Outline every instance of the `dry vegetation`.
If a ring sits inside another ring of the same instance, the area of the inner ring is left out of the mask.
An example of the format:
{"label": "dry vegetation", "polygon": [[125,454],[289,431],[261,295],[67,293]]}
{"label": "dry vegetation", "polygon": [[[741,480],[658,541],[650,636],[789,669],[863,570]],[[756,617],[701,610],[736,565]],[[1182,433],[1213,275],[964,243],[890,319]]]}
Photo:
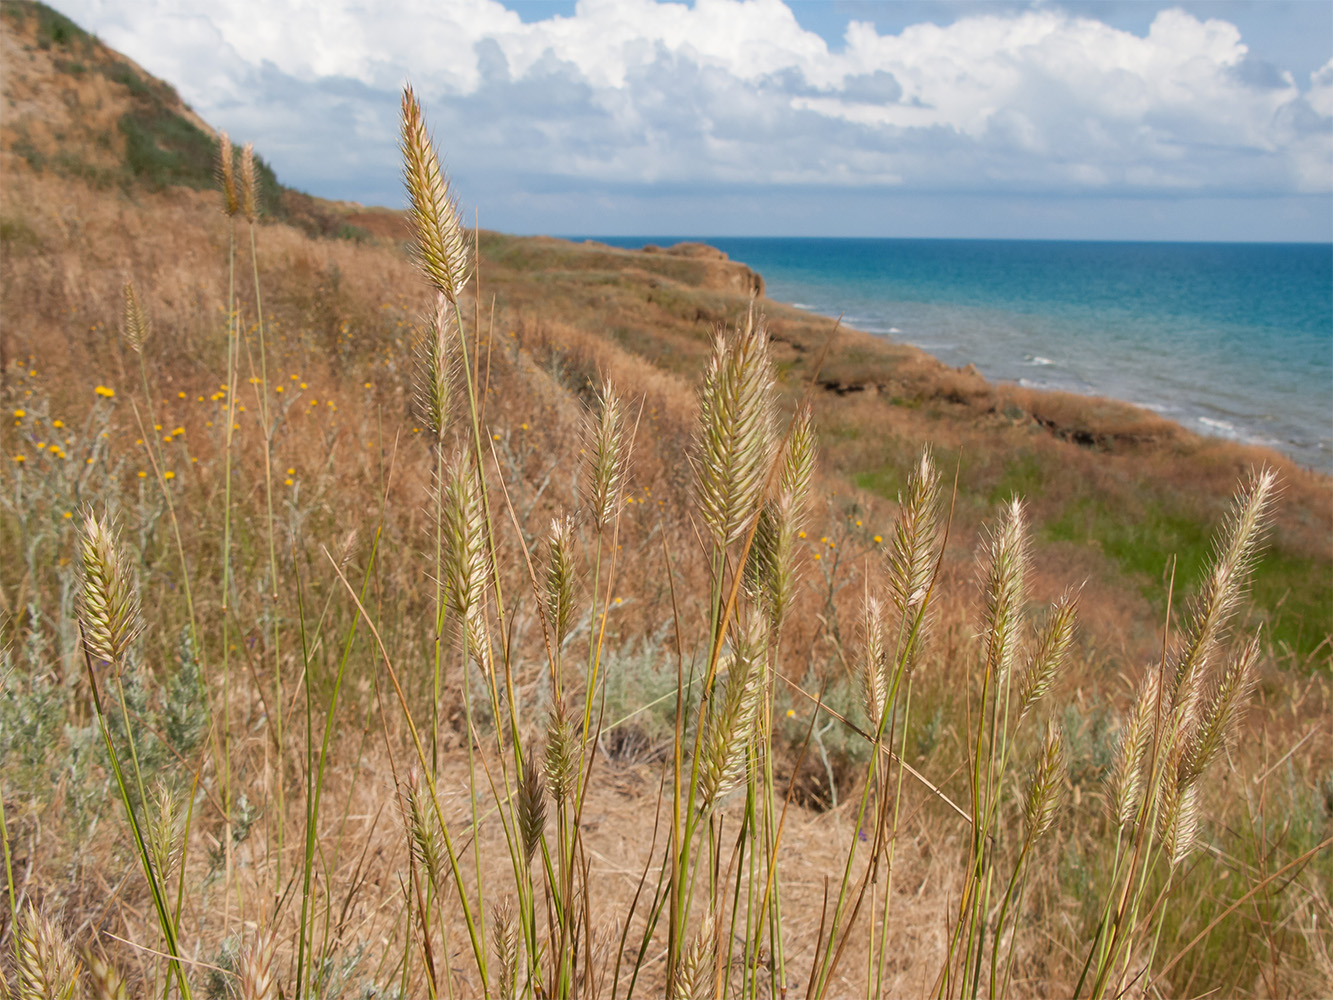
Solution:
{"label": "dry vegetation", "polygon": [[[44,7],[6,3],[0,357],[1,797],[8,905],[0,909],[0,977],[28,996],[56,995],[62,960],[81,969],[77,995],[317,996],[644,995],[986,995],[1321,996],[1333,992],[1333,764],[1328,727],[1333,592],[1329,482],[1276,456],[1207,439],[1120,404],[998,387],[911,350],[764,301],[766,339],[746,318],[757,275],[700,247],[649,253],[458,230],[418,141],[418,217],[303,199],[257,173],[252,213],[241,182],[232,215],[174,155],[175,125],[143,145],[119,123],[148,106],[191,122],[173,95]],[[1266,464],[1281,482],[1261,551],[1211,541],[1255,536],[1226,518],[1235,485]],[[1198,623],[1249,575],[1251,595],[1217,633]],[[806,405],[818,434],[818,469],[803,488],[800,419]],[[1164,677],[1160,726],[1145,724],[1143,684]],[[577,519],[552,545],[551,520],[569,513]],[[426,275],[406,251],[425,239]],[[1061,595],[1078,587],[1076,628]]]}

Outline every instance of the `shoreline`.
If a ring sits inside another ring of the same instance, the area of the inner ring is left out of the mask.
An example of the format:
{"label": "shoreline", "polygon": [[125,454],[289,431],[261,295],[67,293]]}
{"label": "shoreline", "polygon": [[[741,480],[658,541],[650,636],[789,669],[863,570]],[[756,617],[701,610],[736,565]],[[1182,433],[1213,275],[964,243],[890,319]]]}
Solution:
{"label": "shoreline", "polygon": [[[808,265],[793,254],[805,245],[833,247],[831,254],[857,243],[907,245],[922,241],[888,240],[721,239],[722,246],[692,240],[663,247],[652,244],[653,236],[582,240],[617,250],[678,253],[677,247],[702,247],[761,276],[769,300],[829,320],[838,319],[868,335],[921,350],[953,370],[971,366],[996,385],[1115,401],[1152,413],[1195,435],[1274,452],[1303,469],[1325,476],[1333,476],[1333,434],[1320,409],[1324,394],[1333,408],[1333,395],[1317,390],[1321,372],[1286,376],[1283,372],[1304,371],[1303,356],[1324,346],[1321,326],[1295,325],[1290,343],[1278,341],[1272,364],[1254,359],[1252,345],[1236,346],[1238,320],[1183,313],[1164,318],[1153,306],[1095,300],[1070,307],[1057,277],[1047,299],[1020,286],[1012,301],[982,296],[969,284],[931,286],[921,298],[900,299],[903,288],[880,290],[874,267],[882,262],[867,259],[863,273],[837,274],[823,260]],[[1086,241],[1045,241],[1052,246],[1094,245]],[[979,245],[1033,241],[970,241]],[[1278,319],[1271,329],[1286,329]],[[959,242],[941,239],[940,247]]]}

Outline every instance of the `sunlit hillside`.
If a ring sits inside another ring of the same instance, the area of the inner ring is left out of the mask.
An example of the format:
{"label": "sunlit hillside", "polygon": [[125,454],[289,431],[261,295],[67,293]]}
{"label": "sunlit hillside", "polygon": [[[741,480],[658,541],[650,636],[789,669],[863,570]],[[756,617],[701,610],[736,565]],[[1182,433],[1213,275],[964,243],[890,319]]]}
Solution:
{"label": "sunlit hillside", "polygon": [[219,155],[219,136],[158,81],[44,5],[6,1],[0,9],[0,250],[0,802],[8,905],[0,909],[0,968],[17,996],[481,996],[1326,995],[1333,990],[1333,754],[1327,723],[1333,674],[1333,496],[1329,480],[1270,452],[1197,436],[1133,406],[1006,385],[764,298],[762,275],[700,244],[636,251],[461,228],[418,174],[416,214],[317,199],[283,187],[256,150]]}

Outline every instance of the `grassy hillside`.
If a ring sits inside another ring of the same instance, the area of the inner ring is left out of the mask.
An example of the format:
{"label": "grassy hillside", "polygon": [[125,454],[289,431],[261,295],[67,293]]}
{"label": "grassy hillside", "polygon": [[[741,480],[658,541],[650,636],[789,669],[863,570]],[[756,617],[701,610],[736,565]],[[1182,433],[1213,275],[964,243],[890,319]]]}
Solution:
{"label": "grassy hillside", "polygon": [[[0,970],[12,978],[41,935],[22,913],[31,903],[83,957],[88,995],[116,996],[108,968],[127,978],[129,994],[253,995],[410,996],[498,994],[506,928],[517,928],[522,993],[659,996],[705,965],[736,995],[915,995],[967,986],[959,913],[979,914],[977,957],[1010,954],[1013,995],[1072,996],[1129,838],[1148,837],[1152,820],[1125,831],[1105,811],[1119,743],[1150,665],[1181,656],[1236,484],[1258,465],[1276,469],[1281,489],[1252,580],[1211,660],[1210,705],[1256,631],[1255,700],[1200,785],[1198,850],[1147,871],[1142,921],[1127,922],[1126,975],[1149,966],[1161,995],[1325,995],[1332,989],[1333,757],[1327,726],[1333,658],[1333,486],[1275,454],[1206,438],[1121,403],[991,385],[974,372],[764,299],[777,432],[807,404],[817,431],[818,464],[792,545],[794,589],[781,629],[766,635],[765,681],[737,790],[696,813],[673,796],[712,742],[750,633],[718,624],[736,579],[734,620],[753,630],[770,608],[743,540],[711,543],[699,411],[719,328],[735,346],[762,276],[706,247],[642,251],[475,232],[475,274],[456,298],[460,338],[438,340],[434,291],[409,256],[413,234],[403,213],[320,201],[282,187],[258,161],[258,219],[224,215],[214,181],[217,138],[170,90],[45,6],[6,2],[0,10],[6,113],[0,123],[0,456],[0,798],[11,906],[0,907]],[[1029,567],[1017,599],[1016,664],[1031,659],[1063,593],[1078,591],[1078,626],[1039,708],[1021,716],[986,686],[998,614],[988,574],[1014,496],[1025,498]],[[940,536],[927,551],[929,626],[917,651],[873,658],[865,602],[898,578],[890,558],[927,444],[941,473]],[[87,510],[116,518],[123,573],[145,628],[122,652],[90,659],[89,566]],[[621,393],[627,458],[604,528],[596,524],[598,425],[604,379]],[[1057,730],[1069,765],[1051,780],[1051,832],[1024,846],[1029,763]],[[553,641],[547,590],[551,520],[573,512],[568,635]],[[442,434],[420,404],[421,359],[443,342],[457,366]],[[682,812],[692,818],[699,874],[683,888],[664,852]],[[979,871],[1023,885],[1010,907],[959,908]],[[487,568],[480,613],[457,613],[466,586],[447,570],[456,548]],[[445,509],[472,469],[487,499],[484,516],[448,520]],[[870,662],[902,664],[878,721],[866,709]],[[548,811],[531,861],[518,861],[514,839],[536,800]],[[979,732],[998,718],[1014,758],[983,755]],[[589,778],[579,794],[558,791],[561,751]],[[866,904],[836,913],[841,878]],[[761,899],[771,858],[781,917]],[[876,720],[896,757],[870,749]],[[147,861],[134,845],[130,816],[145,828]],[[191,959],[176,977],[163,952]]]}

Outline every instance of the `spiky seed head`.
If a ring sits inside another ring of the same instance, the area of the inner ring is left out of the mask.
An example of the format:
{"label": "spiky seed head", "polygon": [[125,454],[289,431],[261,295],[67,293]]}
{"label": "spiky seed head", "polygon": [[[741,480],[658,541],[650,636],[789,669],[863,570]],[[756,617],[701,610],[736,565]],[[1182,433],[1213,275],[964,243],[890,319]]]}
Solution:
{"label": "spiky seed head", "polygon": [[1188,735],[1180,765],[1179,777],[1182,782],[1189,783],[1198,779],[1215,759],[1233,745],[1255,682],[1255,667],[1260,649],[1260,635],[1256,634],[1241,652],[1227,664],[1214,684],[1198,726]]}
{"label": "spiky seed head", "polygon": [[1159,671],[1151,668],[1146,673],[1127,724],[1122,731],[1116,748],[1108,781],[1108,803],[1113,821],[1123,828],[1132,822],[1139,809],[1144,789],[1145,776],[1143,772],[1156,730],[1159,697],[1161,690]]}
{"label": "spiky seed head", "polygon": [[696,436],[697,494],[700,507],[715,543],[722,548],[743,537],[760,508],[773,449],[773,374],[766,331],[751,309],[745,325],[732,339],[719,334],[701,393],[699,429]]}
{"label": "spiky seed head", "polygon": [[416,262],[430,282],[456,307],[470,275],[468,244],[455,199],[450,195],[450,182],[441,167],[435,146],[427,129],[420,103],[409,85],[404,90],[402,101],[402,150],[404,161],[404,176],[411,203],[411,217],[414,229]]}
{"label": "spiky seed head", "polygon": [[437,293],[434,307],[424,321],[424,331],[417,344],[418,365],[416,400],[421,419],[429,435],[438,443],[442,443],[452,415],[452,404],[459,373],[459,335],[456,313],[443,293]]}
{"label": "spiky seed head", "polygon": [[1032,655],[1023,669],[1019,683],[1019,718],[1024,717],[1034,704],[1047,694],[1063,667],[1072,644],[1077,613],[1076,596],[1067,592],[1054,607]]}
{"label": "spiky seed head", "polygon": [[224,200],[224,213],[228,216],[233,216],[239,211],[239,202],[236,181],[233,149],[229,135],[223,131],[219,137],[218,156],[216,174]]}
{"label": "spiky seed head", "polygon": [[150,814],[148,826],[148,848],[159,882],[166,884],[172,877],[183,853],[183,840],[186,816],[183,802],[179,793],[163,782],[158,781],[153,796],[153,808]]}
{"label": "spiky seed head", "polygon": [[940,477],[927,447],[909,476],[906,491],[899,495],[899,513],[885,553],[890,591],[897,619],[895,629],[903,632],[905,640],[912,629],[917,629],[914,645],[918,644],[926,620],[924,607],[937,560],[941,498]]}
{"label": "spiky seed head", "polygon": [[522,769],[522,782],[519,789],[518,806],[518,827],[526,860],[530,864],[543,836],[546,820],[546,805],[541,768],[537,761],[525,757]]}
{"label": "spiky seed head", "polygon": [[699,799],[705,811],[745,779],[748,758],[747,749],[755,733],[758,709],[763,689],[768,643],[768,623],[764,617],[756,615],[748,627],[736,629],[733,635],[733,647],[725,662],[719,665],[718,674],[726,667],[726,678],[720,693],[715,687],[706,722],[707,728],[703,744],[699,783]]}
{"label": "spiky seed head", "polygon": [[559,651],[573,626],[574,588],[573,521],[566,516],[552,519],[547,541],[548,556],[545,579],[545,598],[548,623],[552,631],[555,650]]}
{"label": "spiky seed head", "polygon": [[773,497],[763,502],[745,568],[747,590],[768,612],[771,631],[775,637],[779,632],[792,599],[797,578],[796,539],[803,524],[815,459],[816,437],[809,408],[804,406],[793,421],[783,451],[777,489]]}
{"label": "spiky seed head", "polygon": [[705,917],[695,937],[681,959],[675,975],[671,996],[673,1000],[705,1000],[713,994],[716,951],[716,938],[714,921],[711,912]]}
{"label": "spiky seed head", "polygon": [[621,490],[625,476],[626,452],[624,425],[624,404],[609,380],[603,383],[598,394],[598,406],[595,414],[589,416],[586,425],[587,444],[584,450],[588,457],[584,483],[584,500],[597,531],[604,531],[611,523],[620,505]]}
{"label": "spiky seed head", "polygon": [[1027,837],[1034,842],[1045,834],[1053,823],[1062,798],[1067,771],[1067,755],[1062,731],[1052,720],[1048,720],[1044,738],[1038,754],[1024,800]]}
{"label": "spiky seed head", "polygon": [[243,948],[237,962],[241,1000],[278,1000],[279,992],[276,975],[275,962],[277,939],[272,927],[259,931]]}
{"label": "spiky seed head", "polygon": [[452,607],[462,620],[466,621],[474,610],[481,607],[488,576],[485,518],[476,471],[467,453],[460,450],[450,460],[444,470],[442,513],[445,542],[443,568]]}
{"label": "spiky seed head", "polygon": [[498,993],[500,1000],[513,1000],[516,996],[518,951],[519,951],[519,925],[514,913],[513,902],[509,897],[505,897],[496,907],[494,913],[494,946],[499,966],[498,975]]}
{"label": "spiky seed head", "polygon": [[125,978],[116,967],[100,955],[87,950],[84,954],[84,964],[92,987],[90,993],[92,1000],[129,1000]]}
{"label": "spiky seed head", "polygon": [[793,419],[783,453],[783,463],[778,486],[778,492],[792,495],[794,509],[800,511],[806,504],[814,470],[817,447],[817,435],[810,406],[804,404]]}
{"label": "spiky seed head", "polygon": [[129,647],[141,630],[142,626],[128,562],[118,543],[118,533],[109,517],[99,517],[89,509],[84,512],[79,538],[83,577],[79,601],[79,621],[85,648],[93,659],[113,665],[120,665]]}
{"label": "spiky seed head", "polygon": [[1197,840],[1200,817],[1200,787],[1197,780],[1184,784],[1177,780],[1174,771],[1168,771],[1163,783],[1160,828],[1164,849],[1172,867],[1178,866],[1193,850]]}
{"label": "spiky seed head", "polygon": [[259,212],[258,203],[258,188],[255,164],[253,142],[248,142],[243,145],[240,158],[239,193],[242,213],[251,224],[256,223]]}
{"label": "spiky seed head", "polygon": [[81,967],[59,926],[30,905],[20,918],[16,956],[18,995],[21,1000],[73,1000],[82,994],[76,993]]}
{"label": "spiky seed head", "polygon": [[1205,575],[1203,590],[1191,603],[1182,649],[1177,658],[1170,693],[1178,730],[1188,731],[1197,724],[1210,659],[1224,638],[1228,624],[1246,592],[1255,557],[1266,528],[1277,489],[1277,477],[1273,470],[1265,468],[1252,474],[1235,498],[1229,515],[1214,542],[1214,553]]}
{"label": "spiky seed head", "polygon": [[137,353],[142,353],[143,347],[151,332],[150,324],[139,300],[133,282],[126,282],[123,287],[122,334],[127,345]]}
{"label": "spiky seed head", "polygon": [[447,871],[448,857],[442,831],[428,784],[414,766],[409,772],[406,783],[405,805],[411,852],[414,860],[422,869],[432,885],[439,891],[444,884]]}
{"label": "spiky seed head", "polygon": [[872,734],[877,734],[884,715],[888,683],[886,667],[886,656],[883,606],[876,597],[871,596],[866,601],[863,614],[862,629],[864,648],[861,664],[861,683],[864,708]]}
{"label": "spiky seed head", "polygon": [[565,802],[575,789],[582,758],[573,724],[566,716],[562,707],[558,706],[548,716],[545,758],[545,774],[547,786],[551,796],[557,803]]}
{"label": "spiky seed head", "polygon": [[1026,517],[1022,501],[1016,498],[1004,506],[1000,523],[992,532],[989,544],[984,586],[985,620],[988,665],[995,671],[996,690],[1002,689],[1010,674],[1024,626],[1025,580],[1027,561]]}

